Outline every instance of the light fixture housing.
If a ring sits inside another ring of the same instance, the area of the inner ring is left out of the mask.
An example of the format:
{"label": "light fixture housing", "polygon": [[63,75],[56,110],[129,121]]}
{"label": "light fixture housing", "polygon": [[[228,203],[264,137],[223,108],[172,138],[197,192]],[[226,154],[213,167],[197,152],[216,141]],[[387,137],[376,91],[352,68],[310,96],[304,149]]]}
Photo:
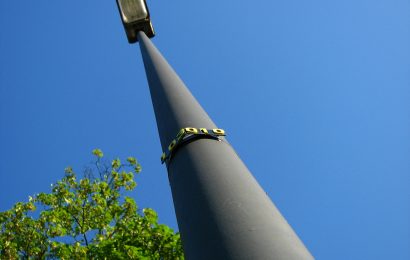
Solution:
{"label": "light fixture housing", "polygon": [[142,31],[150,38],[154,37],[155,33],[151,23],[149,11],[145,0],[116,0],[120,14],[127,36],[129,43],[134,43],[138,41],[137,34],[138,31]]}

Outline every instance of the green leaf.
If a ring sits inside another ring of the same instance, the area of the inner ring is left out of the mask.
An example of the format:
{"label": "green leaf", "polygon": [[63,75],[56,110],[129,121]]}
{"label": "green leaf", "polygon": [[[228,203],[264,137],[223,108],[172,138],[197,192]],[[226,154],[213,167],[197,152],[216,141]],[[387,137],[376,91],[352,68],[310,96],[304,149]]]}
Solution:
{"label": "green leaf", "polygon": [[148,221],[148,222],[152,224],[156,223],[158,218],[157,214],[153,209],[149,208],[145,208],[144,210],[143,208],[143,212],[145,216],[145,217]]}
{"label": "green leaf", "polygon": [[73,171],[72,167],[69,166],[64,169],[64,170],[66,174],[70,174],[74,172]]}
{"label": "green leaf", "polygon": [[115,159],[112,161],[112,167],[113,169],[117,169],[121,166],[121,162],[119,158]]}
{"label": "green leaf", "polygon": [[137,162],[136,158],[132,157],[128,157],[127,160],[131,165],[136,165],[137,163]]}
{"label": "green leaf", "polygon": [[93,154],[99,158],[102,158],[103,157],[103,153],[102,150],[98,149],[94,149],[92,152]]}
{"label": "green leaf", "polygon": [[142,168],[140,164],[137,164],[134,168],[135,173],[140,173],[142,170]]}

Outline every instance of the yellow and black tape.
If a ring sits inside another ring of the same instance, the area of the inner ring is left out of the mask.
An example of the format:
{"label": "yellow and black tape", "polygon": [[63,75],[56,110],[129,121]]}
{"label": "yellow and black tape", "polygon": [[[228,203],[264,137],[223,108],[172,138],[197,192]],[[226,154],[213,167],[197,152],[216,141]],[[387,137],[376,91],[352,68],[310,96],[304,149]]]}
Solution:
{"label": "yellow and black tape", "polygon": [[220,137],[226,135],[224,130],[217,128],[213,129],[199,128],[187,127],[181,129],[176,136],[167,147],[167,151],[162,154],[161,159],[161,163],[167,162],[171,159],[174,152],[182,145],[195,139],[207,138],[221,141]]}

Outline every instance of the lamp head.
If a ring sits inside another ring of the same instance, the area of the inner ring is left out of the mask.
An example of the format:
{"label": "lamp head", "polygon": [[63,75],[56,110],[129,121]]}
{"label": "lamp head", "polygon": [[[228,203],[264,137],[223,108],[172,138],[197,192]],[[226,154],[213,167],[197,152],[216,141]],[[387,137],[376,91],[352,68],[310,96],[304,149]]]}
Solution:
{"label": "lamp head", "polygon": [[151,23],[150,16],[145,0],[116,0],[119,10],[120,14],[127,36],[129,43],[134,43],[138,41],[137,36],[137,31],[142,31],[150,38],[154,37],[155,33]]}

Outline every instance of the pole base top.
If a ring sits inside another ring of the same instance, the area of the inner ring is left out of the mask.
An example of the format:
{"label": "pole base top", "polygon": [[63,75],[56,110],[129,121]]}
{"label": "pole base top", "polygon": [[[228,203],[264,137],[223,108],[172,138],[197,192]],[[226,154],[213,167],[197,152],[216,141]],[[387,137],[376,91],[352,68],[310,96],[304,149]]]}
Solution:
{"label": "pole base top", "polygon": [[155,32],[152,25],[151,21],[147,21],[129,24],[124,23],[124,27],[127,35],[128,41],[130,44],[134,43],[138,41],[138,39],[137,35],[139,31],[143,31],[146,35],[147,37],[151,38],[155,36]]}

